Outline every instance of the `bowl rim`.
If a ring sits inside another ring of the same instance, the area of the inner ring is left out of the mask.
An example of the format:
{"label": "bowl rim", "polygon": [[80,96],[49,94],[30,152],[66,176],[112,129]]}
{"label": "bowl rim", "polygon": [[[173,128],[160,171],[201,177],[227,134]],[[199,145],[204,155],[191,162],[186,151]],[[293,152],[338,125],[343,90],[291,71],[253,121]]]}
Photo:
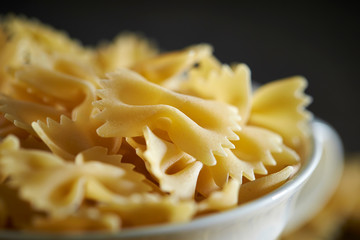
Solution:
{"label": "bowl rim", "polygon": [[189,232],[194,230],[216,225],[220,223],[229,222],[258,209],[273,204],[277,201],[287,196],[290,192],[294,192],[307,181],[319,163],[321,158],[323,142],[315,129],[317,124],[323,124],[327,125],[327,123],[318,119],[313,119],[310,124],[312,129],[312,132],[309,156],[296,174],[284,184],[275,190],[261,197],[240,205],[237,207],[224,211],[196,218],[188,222],[179,223],[161,224],[125,229],[119,231],[113,232],[100,231],[96,232],[62,233],[41,232],[0,230],[0,238],[13,239],[20,239],[23,237],[29,240],[32,239],[61,239],[66,238],[66,240],[93,239],[115,238],[118,239],[129,239],[137,237],[160,235]]}

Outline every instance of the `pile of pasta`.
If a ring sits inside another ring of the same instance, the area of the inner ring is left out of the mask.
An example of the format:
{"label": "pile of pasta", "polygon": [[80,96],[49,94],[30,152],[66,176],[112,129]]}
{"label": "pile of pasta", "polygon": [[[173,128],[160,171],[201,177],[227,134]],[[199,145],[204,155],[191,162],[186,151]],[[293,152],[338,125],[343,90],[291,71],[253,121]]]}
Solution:
{"label": "pile of pasta", "polygon": [[85,47],[62,32],[34,20],[11,16],[1,19],[0,30],[0,228],[4,230],[48,231],[62,232],[81,231],[114,231],[147,225],[186,222],[205,215],[227,210],[271,192],[292,177],[305,157],[310,135],[310,114],[306,109],[311,99],[304,92],[308,82],[302,77],[298,76],[277,80],[253,90],[249,68],[244,64],[225,65],[214,57],[212,47],[206,44],[193,45],[177,51],[160,52],[152,42],[139,35],[128,33],[121,34],[112,41],[93,47]]}

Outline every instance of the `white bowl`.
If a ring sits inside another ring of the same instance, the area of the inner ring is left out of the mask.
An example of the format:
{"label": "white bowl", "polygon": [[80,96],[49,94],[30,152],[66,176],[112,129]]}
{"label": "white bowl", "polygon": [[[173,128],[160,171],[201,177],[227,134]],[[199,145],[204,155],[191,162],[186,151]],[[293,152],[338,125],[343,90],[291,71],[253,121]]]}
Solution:
{"label": "white bowl", "polygon": [[156,226],[125,230],[117,233],[89,233],[80,235],[61,235],[0,231],[0,239],[64,239],[68,240],[93,239],[108,239],[157,240],[201,240],[262,239],[276,239],[284,232],[290,232],[303,224],[321,208],[332,194],[341,176],[343,163],[343,148],[339,137],[329,125],[316,119],[312,124],[313,130],[313,152],[295,176],[285,184],[276,190],[258,199],[231,210],[196,219],[188,223]]}

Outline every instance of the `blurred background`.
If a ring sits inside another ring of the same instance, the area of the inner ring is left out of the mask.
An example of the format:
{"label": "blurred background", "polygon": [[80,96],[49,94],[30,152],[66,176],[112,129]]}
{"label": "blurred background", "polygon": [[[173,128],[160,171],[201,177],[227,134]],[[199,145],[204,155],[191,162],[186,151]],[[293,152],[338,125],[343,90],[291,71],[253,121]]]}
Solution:
{"label": "blurred background", "polygon": [[[24,15],[31,18],[35,18],[58,29],[66,31],[71,37],[80,40],[84,45],[93,46],[104,40],[110,41],[119,33],[125,31],[138,32],[151,39],[164,51],[180,49],[192,44],[209,43],[214,47],[214,54],[221,62],[230,64],[234,62],[246,63],[252,71],[252,79],[260,84],[295,75],[304,75],[309,81],[307,93],[313,97],[313,102],[309,108],[317,117],[326,121],[335,128],[342,138],[347,156],[347,162],[358,162],[357,165],[348,165],[344,172],[346,177],[340,185],[341,189],[323,213],[307,226],[310,233],[303,229],[302,234],[288,239],[319,239],[314,237],[320,229],[331,237],[321,237],[321,239],[359,239],[360,213],[360,203],[355,217],[354,210],[345,200],[353,199],[353,206],[360,201],[359,190],[355,186],[360,186],[360,68],[360,15],[357,7],[347,1],[289,1],[280,2],[274,1],[227,1],[186,1],[171,3],[151,1],[111,1],[107,0],[97,1],[2,1],[0,15],[11,13]],[[342,237],[333,235],[335,225],[323,224],[325,218],[333,224],[345,226]],[[340,217],[329,212],[336,212]],[[329,216],[335,220],[331,222]]]}
{"label": "blurred background", "polygon": [[35,1],[14,1],[4,1],[0,9],[0,14],[16,13],[37,19],[67,32],[70,36],[79,40],[86,45],[94,46],[103,40],[111,41],[117,34],[125,30],[138,32],[155,41],[162,50],[171,50],[180,49],[192,44],[201,43],[210,43],[215,49],[214,55],[224,63],[242,62],[247,64],[252,71],[252,80],[262,83],[293,75],[304,75],[309,81],[307,92],[314,100],[310,107],[317,117],[326,120],[338,131],[343,140],[347,153],[359,151],[360,119],[360,16],[356,7],[347,1],[315,1],[308,3],[301,1],[285,1],[281,3],[270,1],[260,3],[256,1],[189,1],[170,3],[151,1]]}

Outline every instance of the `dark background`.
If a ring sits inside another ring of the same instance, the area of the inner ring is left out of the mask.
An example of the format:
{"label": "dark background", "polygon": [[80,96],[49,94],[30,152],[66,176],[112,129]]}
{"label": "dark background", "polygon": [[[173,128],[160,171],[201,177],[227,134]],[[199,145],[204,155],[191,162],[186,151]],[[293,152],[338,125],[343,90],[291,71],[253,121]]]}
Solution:
{"label": "dark background", "polygon": [[64,30],[72,37],[78,39],[86,45],[95,45],[102,40],[111,40],[120,32],[126,30],[140,32],[155,41],[162,50],[180,49],[192,44],[207,42],[213,45],[216,55],[222,63],[242,62],[247,64],[252,71],[253,80],[262,83],[293,75],[304,75],[309,81],[307,92],[314,100],[309,109],[317,116],[329,122],[341,135],[347,152],[360,151],[359,137],[360,131],[360,89],[359,85],[360,67],[360,26],[359,9],[345,1],[315,1],[308,3],[301,1],[274,2],[270,1],[260,3],[256,1],[200,1],[175,3],[148,1],[102,1],[1,1],[0,14],[14,13],[36,18],[59,29]]}

